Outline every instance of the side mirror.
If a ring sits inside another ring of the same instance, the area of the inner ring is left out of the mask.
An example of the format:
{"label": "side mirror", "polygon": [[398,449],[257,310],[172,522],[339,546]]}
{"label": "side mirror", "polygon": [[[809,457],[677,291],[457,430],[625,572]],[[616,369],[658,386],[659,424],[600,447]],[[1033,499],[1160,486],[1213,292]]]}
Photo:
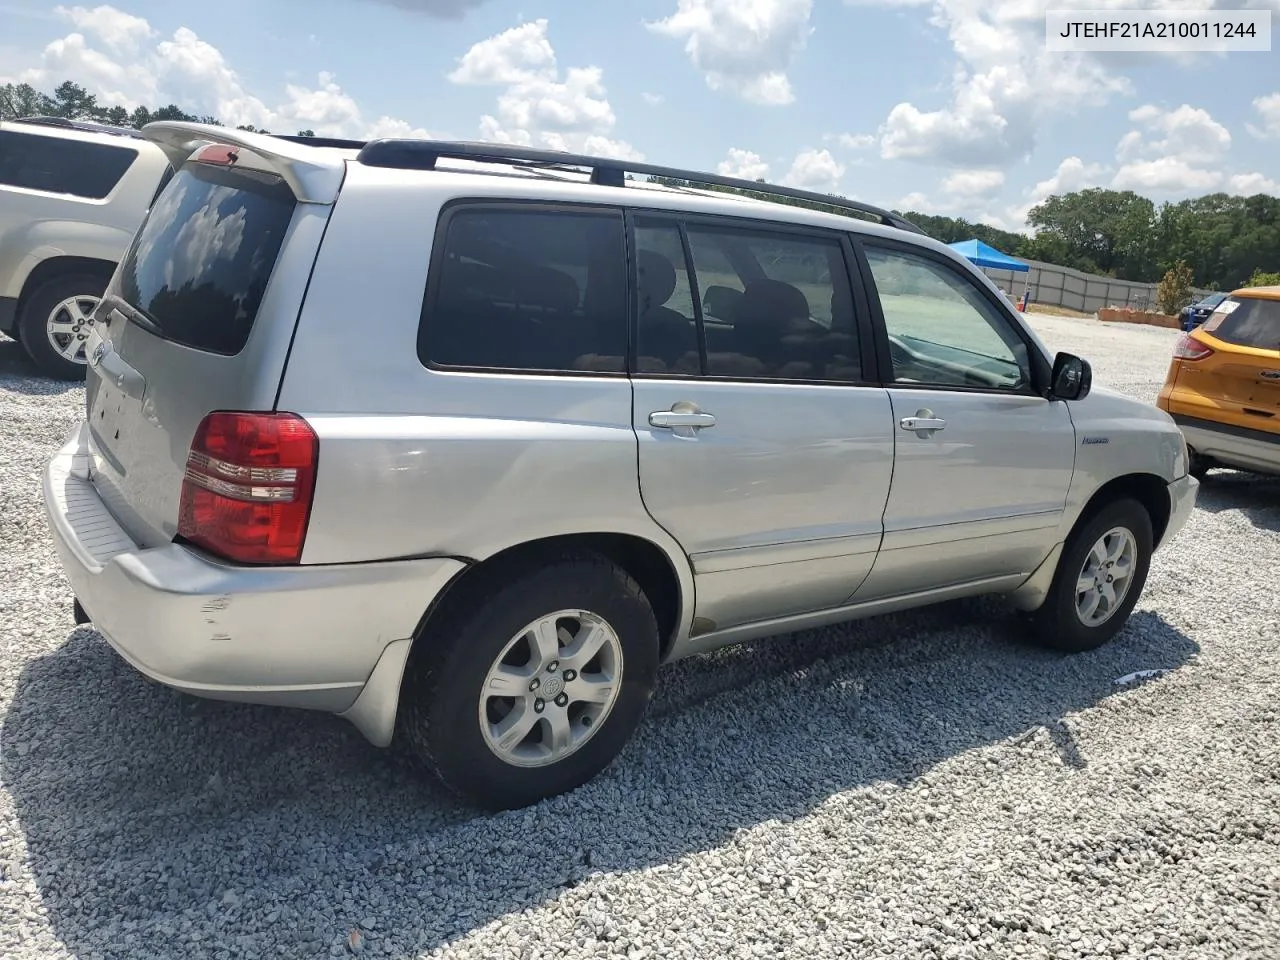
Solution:
{"label": "side mirror", "polygon": [[1050,399],[1071,401],[1083,399],[1090,391],[1092,382],[1091,366],[1086,360],[1071,354],[1063,352],[1057,354],[1053,365],[1049,395]]}

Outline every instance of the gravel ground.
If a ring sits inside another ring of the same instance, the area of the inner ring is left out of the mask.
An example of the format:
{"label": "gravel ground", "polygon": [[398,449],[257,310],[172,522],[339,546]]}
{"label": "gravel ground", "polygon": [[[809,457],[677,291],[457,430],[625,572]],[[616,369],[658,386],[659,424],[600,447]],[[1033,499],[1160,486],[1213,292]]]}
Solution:
{"label": "gravel ground", "polygon": [[[651,957],[1280,957],[1280,659],[1280,482],[1215,472],[1187,529],[1156,559],[1146,594],[1123,636],[1105,650],[1066,659],[1016,644],[1008,613],[996,602],[963,603],[761,642],[666,668],[650,717],[618,763],[583,790],[524,811],[482,817],[449,801],[394,751],[377,752],[337,718],[189,699],[141,680],[89,629],[73,629],[69,592],[49,545],[36,472],[79,414],[83,392],[31,377],[13,342],[0,346],[0,957],[273,957]],[[1164,375],[1174,332],[1034,317],[1049,344],[1091,356],[1098,380],[1150,401]],[[1163,673],[1123,684],[1118,679],[1147,669]]]}

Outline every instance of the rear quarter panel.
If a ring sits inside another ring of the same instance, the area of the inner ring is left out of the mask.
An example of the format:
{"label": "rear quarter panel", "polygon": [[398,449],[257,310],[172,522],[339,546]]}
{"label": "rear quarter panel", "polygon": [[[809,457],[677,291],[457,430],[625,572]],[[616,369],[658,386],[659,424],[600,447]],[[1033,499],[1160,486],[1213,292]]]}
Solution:
{"label": "rear quarter panel", "polygon": [[551,536],[599,532],[629,534],[654,542],[668,555],[681,580],[688,619],[693,589],[687,560],[677,544],[647,515],[640,497],[630,381],[624,377],[500,375],[427,370],[418,359],[416,343],[433,239],[442,205],[460,194],[432,185],[432,175],[351,165],[321,248],[284,377],[278,407],[305,415],[321,439],[314,505],[302,562],[341,563],[433,555],[485,559],[508,547]]}

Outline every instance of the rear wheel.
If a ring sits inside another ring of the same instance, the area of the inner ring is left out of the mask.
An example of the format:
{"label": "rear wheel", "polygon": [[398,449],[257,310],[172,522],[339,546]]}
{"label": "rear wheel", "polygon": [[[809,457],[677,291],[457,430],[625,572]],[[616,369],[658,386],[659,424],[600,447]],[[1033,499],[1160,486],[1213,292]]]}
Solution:
{"label": "rear wheel", "polygon": [[1125,498],[1105,506],[1077,528],[1067,541],[1045,604],[1028,618],[1031,638],[1042,645],[1069,652],[1081,652],[1098,648],[1111,640],[1125,624],[1144,588],[1153,547],[1151,516],[1139,502]]}
{"label": "rear wheel", "polygon": [[607,767],[637,728],[653,692],[658,660],[658,626],[648,600],[630,575],[601,556],[585,554],[565,556],[497,585],[483,597],[456,602],[423,634],[407,671],[400,714],[401,729],[411,749],[452,789],[470,802],[492,809],[519,808],[577,787]]}
{"label": "rear wheel", "polygon": [[21,343],[31,360],[42,373],[63,380],[83,380],[87,367],[85,347],[92,324],[91,316],[100,299],[108,281],[105,277],[88,274],[67,274],[45,282],[27,297],[18,321]]}

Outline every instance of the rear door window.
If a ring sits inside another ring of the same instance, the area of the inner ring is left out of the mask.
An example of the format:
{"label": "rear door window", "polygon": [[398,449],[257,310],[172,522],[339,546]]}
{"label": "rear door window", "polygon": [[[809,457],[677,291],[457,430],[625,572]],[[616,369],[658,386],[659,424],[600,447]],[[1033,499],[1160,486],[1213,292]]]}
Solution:
{"label": "rear door window", "polygon": [[476,205],[456,208],[446,216],[427,290],[419,338],[419,359],[428,366],[551,372],[626,373],[625,222],[618,211],[568,208],[495,208]]}
{"label": "rear door window", "polygon": [[1280,350],[1280,301],[1253,297],[1239,297],[1225,300],[1204,324],[1203,330],[1220,340],[1239,346],[1271,350]]}
{"label": "rear door window", "polygon": [[141,315],[141,322],[158,336],[203,351],[226,355],[236,355],[247,342],[296,205],[294,195],[280,177],[261,171],[188,163],[173,178],[151,208],[121,269],[121,297]]}
{"label": "rear door window", "polygon": [[137,158],[137,150],[126,146],[0,130],[0,184],[22,188],[97,200],[107,197]]}

